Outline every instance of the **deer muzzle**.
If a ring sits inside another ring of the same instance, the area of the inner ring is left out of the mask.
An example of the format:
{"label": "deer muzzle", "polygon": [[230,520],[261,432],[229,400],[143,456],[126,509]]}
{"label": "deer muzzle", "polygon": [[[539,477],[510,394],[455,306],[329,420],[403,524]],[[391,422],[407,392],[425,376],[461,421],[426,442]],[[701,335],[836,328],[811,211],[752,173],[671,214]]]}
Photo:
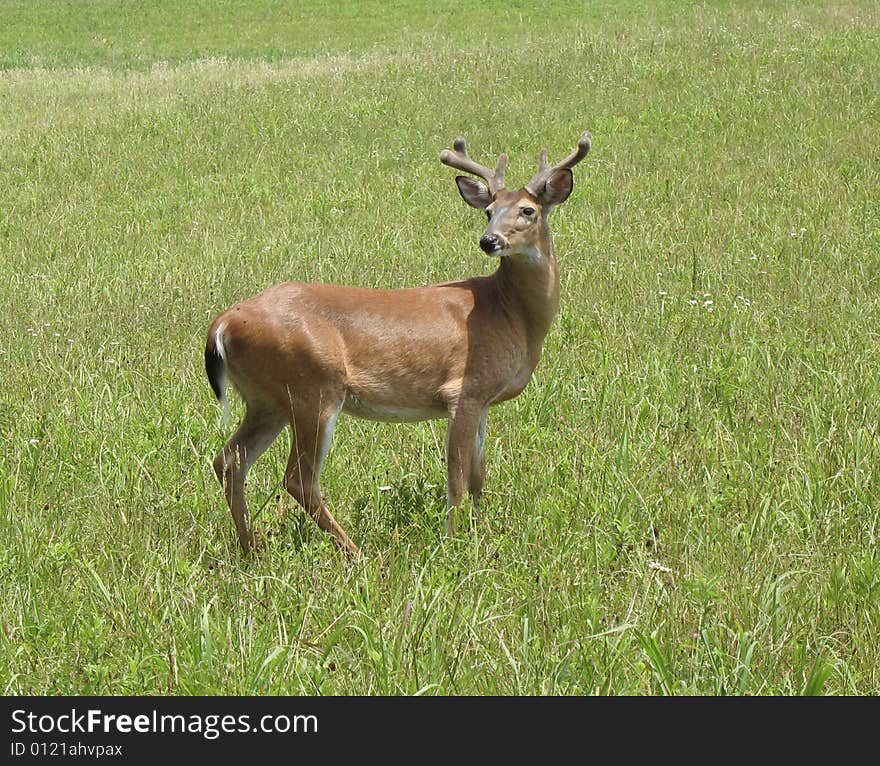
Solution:
{"label": "deer muzzle", "polygon": [[487,233],[480,238],[479,244],[481,248],[486,254],[491,255],[503,249],[503,245],[499,236],[495,234]]}

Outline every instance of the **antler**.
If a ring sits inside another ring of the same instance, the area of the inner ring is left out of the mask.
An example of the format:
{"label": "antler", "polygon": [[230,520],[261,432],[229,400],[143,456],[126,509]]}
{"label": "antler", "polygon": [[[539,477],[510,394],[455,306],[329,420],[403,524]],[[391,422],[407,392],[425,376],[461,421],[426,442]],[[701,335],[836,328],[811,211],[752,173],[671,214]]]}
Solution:
{"label": "antler", "polygon": [[551,167],[548,167],[546,148],[541,150],[540,157],[539,169],[532,179],[525,187],[526,191],[536,197],[543,189],[549,178],[557,171],[561,169],[570,169],[584,158],[590,150],[591,144],[591,134],[586,130],[581,136],[578,142],[577,147],[570,155],[559,163]]}
{"label": "antler", "polygon": [[474,162],[468,155],[464,138],[459,137],[454,140],[454,152],[447,149],[441,152],[440,161],[447,166],[479,176],[487,182],[490,193],[494,196],[498,191],[504,188],[504,175],[508,159],[506,154],[501,154],[498,159],[497,165],[494,171],[487,167]]}

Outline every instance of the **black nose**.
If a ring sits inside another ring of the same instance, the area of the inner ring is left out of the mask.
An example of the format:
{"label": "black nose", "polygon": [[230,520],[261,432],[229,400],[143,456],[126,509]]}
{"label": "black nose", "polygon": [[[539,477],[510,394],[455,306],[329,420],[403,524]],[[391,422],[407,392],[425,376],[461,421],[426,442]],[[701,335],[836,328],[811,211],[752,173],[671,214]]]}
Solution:
{"label": "black nose", "polygon": [[499,239],[496,235],[486,234],[481,237],[479,243],[482,250],[488,254],[491,254],[499,249],[500,249]]}

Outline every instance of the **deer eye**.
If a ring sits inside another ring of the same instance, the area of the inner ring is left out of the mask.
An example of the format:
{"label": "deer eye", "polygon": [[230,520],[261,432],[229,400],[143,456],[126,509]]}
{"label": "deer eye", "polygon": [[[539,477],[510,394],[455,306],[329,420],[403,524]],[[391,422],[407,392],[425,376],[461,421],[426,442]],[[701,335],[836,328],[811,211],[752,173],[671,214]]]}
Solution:
{"label": "deer eye", "polygon": [[535,211],[535,209],[531,207],[525,207],[521,209],[521,214],[527,217],[530,217],[534,215]]}

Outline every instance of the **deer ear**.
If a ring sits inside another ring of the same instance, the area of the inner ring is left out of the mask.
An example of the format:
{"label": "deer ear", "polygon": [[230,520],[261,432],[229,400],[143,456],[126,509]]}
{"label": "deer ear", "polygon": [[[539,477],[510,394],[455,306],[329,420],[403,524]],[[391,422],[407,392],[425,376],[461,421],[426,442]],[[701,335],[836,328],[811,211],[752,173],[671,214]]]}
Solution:
{"label": "deer ear", "polygon": [[566,200],[572,191],[573,185],[573,176],[571,170],[563,168],[558,170],[550,176],[546,183],[544,188],[539,197],[541,203],[545,206],[554,206],[560,204]]}
{"label": "deer ear", "polygon": [[455,179],[460,193],[465,202],[471,206],[479,210],[485,210],[492,201],[492,197],[487,187],[482,183],[472,178],[464,176],[457,176]]}

